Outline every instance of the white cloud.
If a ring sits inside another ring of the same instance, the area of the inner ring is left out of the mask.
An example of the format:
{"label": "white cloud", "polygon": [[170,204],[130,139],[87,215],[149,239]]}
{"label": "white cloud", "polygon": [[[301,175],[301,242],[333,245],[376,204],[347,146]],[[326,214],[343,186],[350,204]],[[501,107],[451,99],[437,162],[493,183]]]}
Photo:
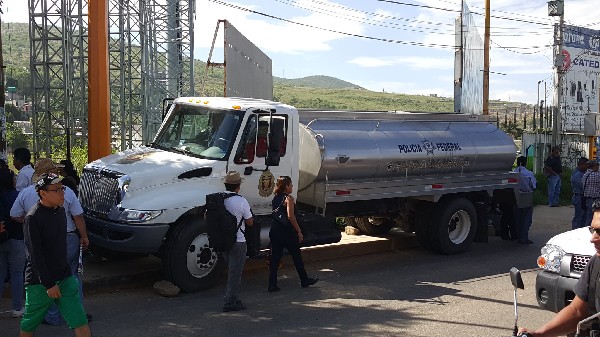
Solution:
{"label": "white cloud", "polygon": [[436,57],[395,57],[390,56],[386,57],[357,57],[346,62],[364,67],[371,67],[369,68],[403,65],[410,68],[422,70],[425,69],[453,69],[453,62],[451,59]]}
{"label": "white cloud", "polygon": [[[200,0],[197,8],[203,8],[198,13],[196,36],[197,46],[207,48],[211,45],[217,20],[225,18],[259,48],[266,52],[297,53],[303,53],[319,51],[327,51],[331,49],[331,43],[337,40],[348,38],[348,36],[328,31],[268,18],[258,15],[254,15],[244,11],[220,5],[204,0]],[[294,22],[332,30],[339,30],[352,34],[362,34],[364,29],[364,15],[355,12],[352,24],[348,24],[347,12],[347,7],[323,0],[321,6],[313,12],[290,7],[295,15],[294,18],[284,14],[279,16]],[[273,10],[269,8],[232,3],[235,6],[251,9],[258,12],[272,14]],[[295,3],[300,7],[315,6],[313,2],[299,0]],[[221,34],[216,41],[224,41]],[[325,9],[334,12],[324,12]]]}

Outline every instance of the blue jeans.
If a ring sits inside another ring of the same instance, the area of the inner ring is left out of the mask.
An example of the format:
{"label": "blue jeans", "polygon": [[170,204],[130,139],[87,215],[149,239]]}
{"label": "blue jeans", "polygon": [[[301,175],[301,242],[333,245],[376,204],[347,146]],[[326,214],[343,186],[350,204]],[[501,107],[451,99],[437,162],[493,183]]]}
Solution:
{"label": "blue jeans", "polygon": [[224,298],[224,306],[234,306],[238,298],[241,288],[241,279],[244,266],[245,265],[247,248],[246,242],[236,242],[229,252],[224,253],[228,262],[228,273],[226,290]]}
{"label": "blue jeans", "polygon": [[518,238],[518,242],[526,242],[529,240],[528,236],[528,232],[532,223],[533,207],[528,207],[524,208],[517,208],[516,211],[517,222]]}
{"label": "blue jeans", "polygon": [[595,200],[597,200],[598,199],[590,198],[586,198],[586,204],[587,208],[585,212],[585,226],[590,226],[593,218],[592,205]]}
{"label": "blue jeans", "polygon": [[[82,302],[83,300],[82,283],[78,271],[79,264],[80,244],[79,237],[74,233],[67,233],[67,262],[70,267],[72,274],[77,280],[79,284],[79,293]],[[57,305],[53,303],[50,307],[45,317],[46,321],[52,325],[61,325],[65,323],[64,319],[62,318]]]}
{"label": "blue jeans", "polygon": [[9,274],[10,276],[12,307],[13,310],[21,310],[23,306],[24,280],[24,272],[26,261],[26,248],[23,240],[10,239],[4,243],[0,244],[0,286],[1,284],[0,290],[4,290],[4,282]]}
{"label": "blue jeans", "polygon": [[572,198],[572,203],[574,207],[574,215],[572,221],[572,229],[575,229],[580,228],[585,226],[585,220],[586,216],[585,212],[582,207],[582,200],[581,202],[582,195],[573,195]]}
{"label": "blue jeans", "polygon": [[561,179],[560,175],[555,175],[553,176],[549,176],[548,179],[548,205],[550,206],[554,206],[559,205],[559,199],[561,187]]}

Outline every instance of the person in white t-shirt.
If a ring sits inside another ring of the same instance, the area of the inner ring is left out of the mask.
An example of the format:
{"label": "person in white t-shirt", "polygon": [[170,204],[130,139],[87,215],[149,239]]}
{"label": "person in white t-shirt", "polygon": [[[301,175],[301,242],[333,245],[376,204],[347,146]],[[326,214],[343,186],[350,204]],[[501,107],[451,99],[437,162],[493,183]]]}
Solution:
{"label": "person in white t-shirt", "polygon": [[34,173],[34,169],[31,163],[31,155],[30,151],[26,148],[18,148],[13,151],[13,164],[15,168],[19,171],[15,178],[15,187],[17,191],[20,191],[28,186],[32,185],[32,177]]}
{"label": "person in white t-shirt", "polygon": [[[237,311],[244,310],[245,306],[238,297],[241,287],[241,278],[246,258],[247,248],[244,234],[245,226],[251,226],[254,224],[252,215],[248,201],[243,196],[236,195],[224,199],[224,205],[227,210],[236,217],[238,225],[241,221],[241,225],[237,233],[237,240],[233,247],[225,254],[228,264],[228,277],[226,290],[224,300],[223,312]],[[226,193],[239,193],[242,179],[239,173],[235,171],[229,171],[223,181],[225,185]]]}

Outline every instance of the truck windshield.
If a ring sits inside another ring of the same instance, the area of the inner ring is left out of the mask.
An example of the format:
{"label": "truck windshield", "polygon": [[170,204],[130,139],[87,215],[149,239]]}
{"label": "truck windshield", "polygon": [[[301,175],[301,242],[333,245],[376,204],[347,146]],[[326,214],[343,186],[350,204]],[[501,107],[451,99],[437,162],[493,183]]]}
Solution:
{"label": "truck windshield", "polygon": [[227,159],[241,123],[243,112],[234,110],[214,110],[198,106],[177,104],[157,135],[152,145],[161,149],[209,159]]}

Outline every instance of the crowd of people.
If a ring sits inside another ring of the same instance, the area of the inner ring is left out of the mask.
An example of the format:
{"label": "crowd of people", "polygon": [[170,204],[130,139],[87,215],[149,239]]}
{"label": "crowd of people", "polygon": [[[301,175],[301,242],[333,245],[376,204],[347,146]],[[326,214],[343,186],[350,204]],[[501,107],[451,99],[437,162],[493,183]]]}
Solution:
{"label": "crowd of people", "polygon": [[82,285],[79,274],[80,254],[89,244],[82,208],[76,195],[78,179],[72,163],[68,160],[58,164],[47,158],[38,159],[34,165],[31,161],[31,153],[26,147],[13,150],[13,165],[18,171],[16,176],[4,161],[0,161],[0,283],[10,280],[12,317],[21,319],[20,328],[20,336],[32,336],[39,324],[60,325],[65,323],[74,330],[77,336],[91,336],[88,321],[92,318],[83,310]]}

